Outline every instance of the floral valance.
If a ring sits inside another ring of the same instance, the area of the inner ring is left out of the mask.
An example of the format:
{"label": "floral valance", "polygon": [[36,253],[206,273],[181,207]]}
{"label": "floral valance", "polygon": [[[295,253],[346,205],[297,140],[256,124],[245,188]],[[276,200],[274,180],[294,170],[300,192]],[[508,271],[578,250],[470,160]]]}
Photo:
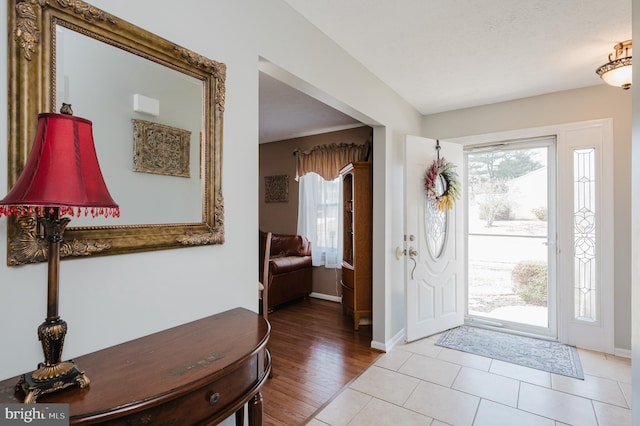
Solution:
{"label": "floral valance", "polygon": [[326,180],[333,180],[339,176],[339,171],[346,165],[352,162],[368,161],[371,148],[371,141],[367,141],[363,144],[349,143],[320,145],[306,151],[295,150],[294,154],[296,157],[296,181],[299,177],[313,171]]}

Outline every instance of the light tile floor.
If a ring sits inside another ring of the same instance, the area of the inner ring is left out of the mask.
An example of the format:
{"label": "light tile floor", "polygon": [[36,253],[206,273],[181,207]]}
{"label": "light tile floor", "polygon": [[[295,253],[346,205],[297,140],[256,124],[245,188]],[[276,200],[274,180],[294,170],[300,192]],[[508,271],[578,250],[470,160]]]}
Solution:
{"label": "light tile floor", "polygon": [[417,425],[534,426],[594,425],[599,426],[618,426],[631,425],[631,361],[627,359],[578,349],[586,380],[574,379],[479,356],[436,346],[437,335],[416,342],[401,344],[383,356],[351,383],[307,424],[313,426],[365,425],[370,426],[386,425],[401,426]]}

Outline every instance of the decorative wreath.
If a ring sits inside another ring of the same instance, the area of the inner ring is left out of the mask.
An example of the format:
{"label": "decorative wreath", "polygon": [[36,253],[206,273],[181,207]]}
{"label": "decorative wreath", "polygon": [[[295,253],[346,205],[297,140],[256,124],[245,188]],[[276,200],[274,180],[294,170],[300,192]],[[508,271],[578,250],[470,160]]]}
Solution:
{"label": "decorative wreath", "polygon": [[[434,161],[426,173],[425,184],[428,199],[441,211],[452,210],[454,203],[460,196],[460,183],[453,163],[446,161],[444,157]],[[436,184],[441,176],[444,181],[444,190],[440,195],[436,190]]]}

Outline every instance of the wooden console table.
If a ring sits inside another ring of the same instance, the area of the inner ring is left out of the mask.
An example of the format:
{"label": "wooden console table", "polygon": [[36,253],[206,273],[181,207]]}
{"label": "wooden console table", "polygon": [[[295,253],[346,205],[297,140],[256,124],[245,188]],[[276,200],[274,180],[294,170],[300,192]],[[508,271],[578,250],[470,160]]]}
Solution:
{"label": "wooden console table", "polygon": [[[241,307],[76,358],[75,363],[90,378],[90,386],[84,389],[73,387],[37,398],[39,403],[69,403],[70,424],[79,425],[99,423],[113,425],[168,425],[217,424],[235,413],[237,425],[243,423],[244,405],[248,404],[249,425],[262,425],[262,397],[260,391],[270,372],[271,362],[266,346],[270,333],[270,326],[262,316]],[[21,403],[25,395],[14,390],[17,378],[0,381],[0,403]]]}

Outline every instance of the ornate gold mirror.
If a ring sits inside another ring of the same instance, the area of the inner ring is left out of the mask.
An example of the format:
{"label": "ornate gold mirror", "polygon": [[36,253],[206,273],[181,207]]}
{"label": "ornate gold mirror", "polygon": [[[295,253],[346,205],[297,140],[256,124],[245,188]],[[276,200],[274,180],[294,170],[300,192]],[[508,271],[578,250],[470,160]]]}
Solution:
{"label": "ornate gold mirror", "polygon": [[[121,218],[84,221],[75,217],[66,231],[61,253],[63,257],[119,254],[224,242],[222,181],[222,129],[225,95],[225,65],[199,55],[81,1],[75,0],[10,0],[9,26],[13,30],[9,42],[9,138],[8,179],[9,189],[14,185],[27,158],[36,129],[37,115],[42,112],[56,112],[63,102],[72,104],[74,114],[92,121],[96,148],[105,180],[122,213]],[[8,223],[8,265],[16,265],[46,260],[46,249],[32,218],[9,218]]]}

